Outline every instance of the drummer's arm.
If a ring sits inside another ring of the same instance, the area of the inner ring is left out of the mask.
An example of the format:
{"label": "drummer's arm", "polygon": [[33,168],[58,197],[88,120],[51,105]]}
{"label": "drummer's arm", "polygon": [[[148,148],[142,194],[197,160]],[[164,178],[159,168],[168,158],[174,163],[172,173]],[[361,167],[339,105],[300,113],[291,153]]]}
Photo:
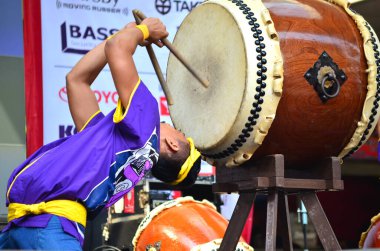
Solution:
{"label": "drummer's arm", "polygon": [[[132,92],[139,80],[139,77],[132,57],[136,49],[137,45],[143,42],[144,38],[142,31],[136,27],[135,23],[131,23],[113,37],[107,41],[105,48],[105,52],[111,72],[115,86],[121,100],[123,107],[127,107]],[[155,18],[147,18],[141,23],[146,25],[149,31],[149,36],[151,41],[157,41],[167,36],[168,34],[165,27],[161,22],[161,21]]]}
{"label": "drummer's arm", "polygon": [[81,59],[66,76],[66,84],[69,107],[75,125],[78,130],[82,128],[90,117],[99,110],[99,106],[95,96],[90,86],[107,63],[106,57],[104,52],[105,40],[89,52],[83,57]]}

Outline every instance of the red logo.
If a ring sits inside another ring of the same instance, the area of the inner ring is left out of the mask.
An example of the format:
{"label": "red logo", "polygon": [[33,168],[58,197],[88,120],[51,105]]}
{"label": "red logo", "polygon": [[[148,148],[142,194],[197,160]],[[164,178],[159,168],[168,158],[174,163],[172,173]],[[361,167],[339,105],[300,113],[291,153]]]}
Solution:
{"label": "red logo", "polygon": [[167,101],[166,97],[160,97],[160,106],[161,116],[168,116],[170,115],[169,112]]}
{"label": "red logo", "polygon": [[60,89],[59,92],[59,96],[62,101],[67,102],[68,102],[67,96],[67,92],[66,87],[64,87]]}
{"label": "red logo", "polygon": [[[119,97],[117,92],[115,91],[107,91],[93,90],[94,93],[98,103],[99,103],[103,102],[107,104],[112,103],[117,104],[118,98]],[[66,87],[64,87],[59,90],[59,96],[62,101],[67,102],[68,102],[67,93],[67,91]]]}

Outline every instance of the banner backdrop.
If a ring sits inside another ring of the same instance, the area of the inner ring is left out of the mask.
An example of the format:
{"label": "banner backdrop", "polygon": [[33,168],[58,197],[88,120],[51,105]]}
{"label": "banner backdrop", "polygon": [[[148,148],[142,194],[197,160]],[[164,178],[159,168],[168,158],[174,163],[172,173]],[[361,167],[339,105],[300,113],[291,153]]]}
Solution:
{"label": "banner backdrop", "polygon": [[[160,18],[165,24],[170,34],[168,39],[172,41],[178,27],[184,18],[201,1],[175,0],[147,0],[141,1],[119,0],[41,0],[41,8],[43,79],[43,144],[49,143],[54,140],[74,134],[75,130],[70,114],[67,101],[67,95],[65,85],[65,76],[84,54],[128,23],[134,21],[132,10],[139,9],[147,16]],[[165,98],[145,48],[139,47],[134,56],[135,62],[141,78],[151,91],[159,103],[162,120],[170,121],[169,115]],[[107,65],[95,81],[92,87],[101,109],[105,114],[115,107],[118,98],[109,69]],[[169,51],[165,48],[154,47],[155,51],[163,72],[165,73]]]}

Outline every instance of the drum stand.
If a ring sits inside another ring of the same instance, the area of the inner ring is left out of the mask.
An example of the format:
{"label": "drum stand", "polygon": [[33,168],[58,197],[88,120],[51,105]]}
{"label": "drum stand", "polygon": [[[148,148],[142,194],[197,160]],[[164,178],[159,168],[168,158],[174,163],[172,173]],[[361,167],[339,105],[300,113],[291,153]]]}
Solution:
{"label": "drum stand", "polygon": [[317,191],[336,190],[343,190],[343,182],[341,179],[341,171],[340,160],[335,157],[328,158],[308,169],[296,170],[288,170],[284,168],[284,155],[269,155],[253,163],[245,164],[236,168],[226,168],[224,167],[216,168],[216,182],[213,186],[213,191],[217,193],[224,193],[239,192],[240,196],[236,205],[219,250],[222,251],[230,251],[235,249],[240,237],[248,215],[257,193],[264,193],[268,195],[267,212],[266,235],[265,251],[276,251],[276,231],[277,225],[279,233],[282,238],[284,250],[293,250],[289,216],[289,212],[287,194],[298,194],[306,208],[320,240],[325,250],[342,250],[331,227],[316,194]]}

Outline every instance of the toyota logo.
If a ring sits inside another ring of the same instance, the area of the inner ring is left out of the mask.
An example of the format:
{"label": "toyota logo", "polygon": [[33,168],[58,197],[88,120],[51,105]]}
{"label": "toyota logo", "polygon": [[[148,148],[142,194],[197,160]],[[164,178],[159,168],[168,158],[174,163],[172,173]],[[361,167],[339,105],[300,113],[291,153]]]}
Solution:
{"label": "toyota logo", "polygon": [[160,14],[165,15],[169,13],[171,9],[171,0],[156,0],[155,3],[156,10],[160,13]]}

